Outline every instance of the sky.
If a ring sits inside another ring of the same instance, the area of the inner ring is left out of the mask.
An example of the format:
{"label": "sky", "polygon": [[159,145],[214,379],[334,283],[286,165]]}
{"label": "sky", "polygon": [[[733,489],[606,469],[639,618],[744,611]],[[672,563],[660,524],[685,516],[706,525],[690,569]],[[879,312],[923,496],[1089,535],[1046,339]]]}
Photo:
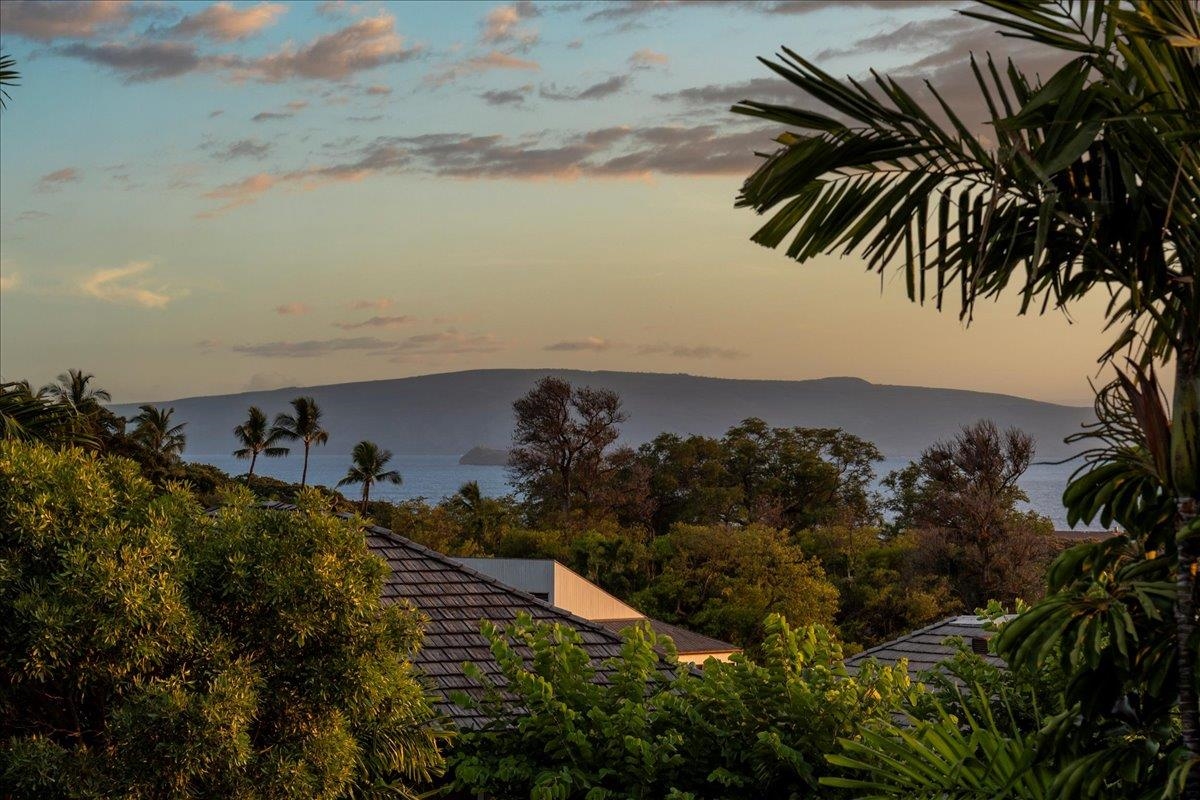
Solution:
{"label": "sky", "polygon": [[1085,405],[1104,340],[1100,299],[1063,314],[1018,317],[1015,297],[981,308],[969,328],[954,313],[908,303],[901,279],[869,273],[854,255],[823,257],[802,265],[748,240],[763,219],[733,205],[740,185],[779,131],[727,111],[737,99],[806,102],[758,61],[787,46],[835,74],[862,77],[873,68],[913,83],[929,78],[954,103],[974,107],[966,54],[1010,54],[1030,72],[1053,68],[1052,58],[955,12],[964,3],[868,0],[857,2],[304,2],[0,2],[0,50],[17,58],[21,78],[0,118],[0,377],[42,383],[69,367],[85,368],[122,403],[494,367],[609,369],[777,379],[855,376],[876,382],[992,391]]}

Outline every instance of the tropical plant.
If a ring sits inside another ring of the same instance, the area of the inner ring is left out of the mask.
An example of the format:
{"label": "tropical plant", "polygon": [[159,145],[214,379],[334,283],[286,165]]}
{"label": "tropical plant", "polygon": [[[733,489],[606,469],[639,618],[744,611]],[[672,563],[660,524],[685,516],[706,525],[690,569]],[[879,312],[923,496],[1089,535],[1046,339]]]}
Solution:
{"label": "tropical plant", "polygon": [[999,296],[1011,287],[1021,297],[1021,311],[1067,308],[1087,296],[1105,295],[1108,326],[1118,332],[1102,358],[1107,360],[1131,347],[1142,364],[1175,359],[1175,389],[1165,484],[1175,496],[1171,525],[1177,559],[1173,608],[1179,711],[1191,770],[1185,797],[1200,798],[1200,712],[1196,668],[1196,569],[1200,553],[1200,158],[1200,14],[1192,0],[1060,2],[981,0],[988,9],[962,12],[1016,36],[1059,50],[1069,61],[1042,84],[1010,63],[1003,70],[990,60],[969,64],[990,118],[989,147],[931,86],[943,124],[897,81],[874,73],[870,84],[836,79],[790,50],[769,67],[823,105],[820,110],[745,101],[732,110],[791,127],[776,140],[782,145],[745,182],[738,203],[773,215],[752,239],[773,248],[792,235],[788,255],[802,262],[822,253],[859,253],[881,274],[894,265],[903,272],[911,299],[958,302],[963,319],[970,319],[977,300]]}
{"label": "tropical plant", "polygon": [[329,435],[321,426],[322,411],[313,398],[309,396],[302,396],[291,401],[293,413],[281,413],[276,416],[273,427],[283,438],[294,441],[298,440],[302,442],[304,447],[304,458],[302,472],[301,486],[306,486],[307,470],[311,445],[323,445],[327,443]]}
{"label": "tropical plant", "polygon": [[362,484],[361,511],[366,512],[371,486],[379,482],[385,482],[397,485],[402,484],[402,477],[398,471],[385,469],[394,455],[389,450],[380,448],[377,444],[364,440],[356,444],[352,452],[352,464],[345,477],[338,482],[337,486]]}
{"label": "tropical plant", "polygon": [[15,69],[16,61],[12,56],[0,54],[0,109],[6,108],[6,102],[12,98],[6,89],[2,88],[3,87],[19,85],[20,73]]}
{"label": "tropical plant", "polygon": [[76,416],[71,408],[63,404],[53,402],[46,398],[43,392],[34,392],[27,381],[0,384],[0,439],[72,444],[90,448],[96,446],[97,441],[74,423]]}
{"label": "tropical plant", "polygon": [[820,627],[793,629],[775,615],[763,624],[768,633],[757,659],[735,654],[731,662],[708,661],[700,675],[673,661],[674,645],[642,624],[626,630],[620,655],[602,664],[591,663],[575,629],[535,622],[524,614],[508,626],[482,624],[501,672],[494,681],[471,663],[463,666],[483,690],[455,695],[455,703],[479,710],[487,722],[477,730],[464,731],[449,758],[455,788],[475,796],[579,799],[590,798],[814,798],[824,796],[817,780],[830,771],[823,758],[840,738],[857,739],[861,726],[880,723],[915,694],[904,668],[869,666],[854,679],[844,672],[838,642]]}
{"label": "tropical plant", "polygon": [[406,606],[381,604],[380,595],[388,567],[366,549],[360,529],[333,515],[316,492],[302,493],[297,512],[263,510],[241,486],[211,515],[178,485],[164,494],[144,479],[130,460],[0,441],[0,642],[0,779],[5,797],[275,797],[417,797],[417,787],[440,770],[439,732],[429,698],[410,666],[421,636],[421,618]]}
{"label": "tropical plant", "polygon": [[40,393],[72,407],[81,413],[87,413],[98,407],[101,402],[111,402],[111,394],[103,388],[93,388],[91,384],[95,376],[77,369],[70,369],[65,373],[58,374],[56,381],[41,388]]}
{"label": "tropical plant", "polygon": [[163,408],[150,405],[140,405],[138,413],[131,419],[137,426],[133,433],[134,440],[151,452],[172,459],[177,459],[186,448],[186,436],[184,432],[187,423],[172,424],[174,408]]}
{"label": "tropical plant", "polygon": [[256,459],[260,454],[270,458],[284,457],[288,455],[290,449],[276,445],[285,435],[280,429],[271,427],[266,414],[256,406],[250,406],[248,413],[248,418],[233,429],[234,435],[243,446],[232,453],[239,459],[249,458],[248,482],[253,480]]}

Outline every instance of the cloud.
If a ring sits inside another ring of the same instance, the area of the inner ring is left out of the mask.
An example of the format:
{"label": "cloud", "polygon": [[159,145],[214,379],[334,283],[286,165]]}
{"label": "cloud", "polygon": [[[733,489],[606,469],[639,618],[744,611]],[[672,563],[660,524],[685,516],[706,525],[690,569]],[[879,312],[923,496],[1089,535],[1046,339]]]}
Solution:
{"label": "cloud", "polygon": [[606,352],[614,350],[631,350],[637,356],[666,355],[674,358],[695,359],[736,359],[745,357],[745,353],[737,350],[707,345],[690,345],[661,343],[636,346],[599,337],[590,336],[582,339],[558,341],[543,347],[543,351],[558,352]]}
{"label": "cloud", "polygon": [[536,62],[518,58],[508,53],[494,50],[484,55],[472,57],[453,62],[439,71],[426,76],[425,83],[435,86],[440,86],[466,77],[500,69],[539,71],[541,66]]}
{"label": "cloud", "polygon": [[270,371],[266,372],[257,372],[253,374],[244,386],[244,391],[265,391],[296,386],[300,383],[295,377],[279,372]]}
{"label": "cloud", "polygon": [[485,16],[480,40],[487,44],[514,42],[525,49],[536,43],[539,37],[537,32],[521,27],[521,23],[529,19],[540,15],[540,10],[530,0],[521,0],[521,2],[495,7]]}
{"label": "cloud", "polygon": [[235,353],[268,358],[307,358],[324,356],[340,352],[357,351],[376,356],[386,356],[395,362],[423,356],[494,352],[502,348],[504,344],[491,334],[468,334],[450,330],[415,335],[397,340],[387,340],[374,337],[340,337],[322,340],[282,341],[236,345],[230,349]]}
{"label": "cloud", "polygon": [[366,310],[371,309],[384,310],[393,306],[395,301],[392,298],[384,297],[373,299],[365,299],[352,302],[348,307],[352,310]]}
{"label": "cloud", "polygon": [[545,346],[542,350],[556,352],[578,352],[587,351],[602,352],[625,346],[601,337],[587,337],[580,340],[571,340],[559,341]]}
{"label": "cloud", "polygon": [[21,276],[18,272],[12,271],[5,274],[0,274],[0,291],[11,291],[21,284]]}
{"label": "cloud", "polygon": [[499,106],[506,105],[521,105],[533,89],[532,84],[527,84],[514,89],[504,90],[490,90],[482,93],[478,96],[491,105]]}
{"label": "cloud", "polygon": [[585,18],[586,21],[615,21],[628,23],[635,18],[644,17],[657,12],[695,8],[728,10],[739,10],[760,14],[807,14],[829,9],[864,8],[893,9],[945,6],[945,0],[823,0],[728,0],[610,0]]}
{"label": "cloud", "polygon": [[96,270],[80,282],[80,288],[84,294],[106,302],[137,305],[146,308],[164,308],[174,299],[162,290],[154,290],[147,288],[137,277],[151,269],[153,265],[145,261],[130,263],[121,267]]}
{"label": "cloud", "polygon": [[366,88],[364,93],[369,96],[386,96],[392,93],[392,88],[386,85],[372,85]]}
{"label": "cloud", "polygon": [[53,216],[50,213],[38,210],[30,209],[20,213],[15,217],[15,221],[20,222],[33,222]]}
{"label": "cloud", "polygon": [[601,99],[620,92],[629,84],[630,80],[628,76],[618,75],[577,91],[573,90],[558,90],[556,86],[552,84],[540,88],[539,93],[542,98],[553,100],[565,100],[569,101]]}
{"label": "cloud", "polygon": [[636,351],[636,355],[667,355],[675,358],[692,359],[725,359],[729,360],[744,358],[747,354],[738,350],[706,345],[681,345],[658,344],[639,346]]}
{"label": "cloud", "polygon": [[208,115],[209,119],[214,118],[221,116],[224,112],[224,109],[218,109],[210,112]]}
{"label": "cloud", "polygon": [[128,0],[28,0],[24,2],[0,2],[0,29],[5,34],[45,42],[61,39],[86,39],[127,26],[140,11]]}
{"label": "cloud", "polygon": [[402,362],[418,357],[445,355],[457,355],[496,352],[504,348],[504,343],[492,334],[469,334],[450,329],[441,332],[413,335],[397,342],[390,353],[392,362]]}
{"label": "cloud", "polygon": [[264,111],[256,114],[251,118],[251,122],[263,122],[286,119],[292,118],[296,115],[291,112],[276,112]]}
{"label": "cloud", "polygon": [[368,351],[386,349],[392,347],[393,343],[373,337],[357,337],[320,340],[290,341],[277,341],[251,345],[234,345],[230,350],[240,354],[271,358],[303,358],[321,356],[343,351]]}
{"label": "cloud", "polygon": [[260,173],[223,185],[204,194],[205,198],[222,201],[221,206],[198,215],[209,218],[255,201],[265,193],[282,186],[308,191],[333,182],[358,181],[374,175],[416,172],[463,179],[513,179],[644,178],[654,175],[747,175],[757,162],[753,152],[772,145],[770,132],[760,129],[729,132],[714,125],[693,126],[609,127],[558,138],[547,132],[511,139],[504,136],[449,133],[380,137],[352,152],[352,159],[278,174]]}
{"label": "cloud", "polygon": [[78,59],[107,68],[122,76],[125,83],[146,82],[180,76],[201,68],[206,64],[192,44],[179,42],[136,42],[128,44],[108,43],[96,45],[79,42],[55,47],[53,53]]}
{"label": "cloud", "polygon": [[221,339],[217,338],[207,338],[195,342],[195,347],[205,353],[210,353],[222,347],[223,343]]}
{"label": "cloud", "polygon": [[728,84],[714,84],[655,95],[656,99],[664,101],[679,101],[696,106],[721,106],[728,107],[743,100],[754,100],[771,103],[784,104],[795,103],[804,97],[798,88],[784,80],[777,78],[764,77]]}
{"label": "cloud", "polygon": [[366,320],[354,323],[342,322],[333,324],[337,327],[344,330],[352,330],[366,328],[386,328],[399,327],[414,322],[415,318],[408,315],[401,315],[397,316],[374,316]]}
{"label": "cloud", "polygon": [[582,48],[583,44],[583,40],[578,38],[570,41],[565,45],[569,49],[578,49]]}
{"label": "cloud", "polygon": [[213,150],[212,157],[217,160],[228,161],[242,158],[260,160],[266,156],[272,149],[272,145],[266,142],[262,142],[255,139],[240,139]]}
{"label": "cloud", "polygon": [[179,22],[164,31],[165,35],[183,37],[202,37],[217,41],[228,42],[246,38],[275,23],[287,9],[281,4],[265,2],[243,9],[236,8],[229,2],[222,0],[195,13],[184,16]]}
{"label": "cloud", "polygon": [[359,20],[331,33],[320,36],[300,47],[289,42],[277,52],[256,58],[230,54],[202,55],[192,43],[134,40],[124,43],[107,43],[94,46],[82,42],[56,47],[52,52],[109,68],[123,77],[126,83],[159,80],[198,71],[220,72],[235,82],[251,80],[267,83],[276,83],[295,79],[342,81],[359,72],[409,60],[420,52],[420,47],[407,47],[402,37],[395,33],[395,18],[385,12],[372,17]]}
{"label": "cloud", "polygon": [[58,190],[70,183],[76,183],[82,180],[82,172],[76,167],[67,167],[43,175],[37,182],[36,190],[45,192]]}
{"label": "cloud", "polygon": [[341,82],[355,73],[410,60],[419,53],[420,47],[407,47],[402,37],[395,33],[395,18],[385,13],[360,20],[332,33],[317,38],[300,48],[289,45],[277,53],[256,59],[242,60],[233,65],[232,74],[235,79],[252,79],[272,83],[299,78]]}
{"label": "cloud", "polygon": [[660,66],[666,66],[669,62],[669,57],[665,54],[646,48],[642,48],[635,52],[629,57],[628,61],[631,66],[636,69],[642,69]]}
{"label": "cloud", "polygon": [[303,315],[311,312],[311,307],[302,302],[294,302],[290,303],[284,304],[275,307],[274,309],[277,314],[284,315]]}

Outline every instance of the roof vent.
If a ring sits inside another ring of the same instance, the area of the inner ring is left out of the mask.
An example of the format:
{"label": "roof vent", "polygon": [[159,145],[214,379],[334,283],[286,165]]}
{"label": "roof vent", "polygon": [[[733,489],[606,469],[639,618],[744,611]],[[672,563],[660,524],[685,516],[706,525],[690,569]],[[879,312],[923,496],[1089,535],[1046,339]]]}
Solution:
{"label": "roof vent", "polygon": [[970,641],[972,652],[978,655],[989,655],[988,643],[988,639],[981,637],[971,637]]}

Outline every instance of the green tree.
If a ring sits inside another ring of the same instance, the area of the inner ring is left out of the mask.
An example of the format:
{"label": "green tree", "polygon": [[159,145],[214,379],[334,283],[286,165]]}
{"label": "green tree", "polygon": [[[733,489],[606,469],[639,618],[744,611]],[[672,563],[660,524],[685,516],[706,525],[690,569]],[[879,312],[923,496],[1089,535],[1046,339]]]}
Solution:
{"label": "green tree", "polygon": [[775,615],[762,623],[767,635],[756,659],[737,654],[730,663],[709,660],[700,676],[663,659],[659,652],[673,653],[669,640],[656,638],[646,626],[627,630],[620,655],[601,665],[590,663],[577,631],[521,618],[504,628],[485,622],[483,629],[501,667],[501,681],[493,683],[470,664],[466,668],[483,687],[482,698],[459,696],[455,702],[480,709],[489,721],[480,729],[464,732],[449,760],[455,788],[480,796],[578,799],[604,797],[637,798],[815,798],[824,796],[817,780],[830,771],[823,758],[840,737],[857,739],[861,727],[879,723],[915,695],[903,667],[867,668],[853,679],[845,673],[837,641],[820,627],[793,629]]}
{"label": "green tree", "polygon": [[288,456],[289,448],[277,446],[285,436],[284,432],[270,426],[267,416],[259,407],[251,406],[248,413],[248,418],[233,429],[233,433],[242,446],[233,453],[239,459],[250,459],[248,481],[253,479],[256,460],[260,454],[270,458]]}
{"label": "green tree", "polygon": [[1200,277],[1200,15],[1191,1],[1045,3],[1032,0],[981,0],[989,9],[963,12],[1017,36],[1057,49],[1070,61],[1041,84],[1010,64],[1004,74],[991,62],[970,65],[990,118],[989,147],[934,90],[945,124],[939,124],[898,82],[876,74],[872,84],[836,79],[791,51],[769,67],[822,105],[793,109],[761,102],[740,102],[734,111],[788,125],[777,150],[746,180],[738,204],[774,215],[752,238],[774,248],[792,234],[788,254],[802,262],[822,253],[859,253],[880,273],[894,265],[904,273],[910,298],[957,301],[968,320],[978,299],[1001,296],[1011,287],[1021,297],[1021,310],[1065,308],[1088,296],[1105,295],[1108,325],[1118,332],[1104,358],[1132,349],[1142,364],[1175,359],[1175,392],[1163,479],[1175,499],[1172,552],[1176,565],[1173,610],[1179,709],[1191,771],[1185,796],[1200,798],[1200,691],[1197,673],[1197,568],[1200,552]]}
{"label": "green tree", "polygon": [[131,419],[136,425],[133,435],[134,440],[154,455],[162,456],[173,461],[177,460],[186,447],[186,436],[184,429],[187,423],[171,424],[175,408],[163,408],[150,405],[140,405],[138,414]]}
{"label": "green tree", "polygon": [[323,445],[327,443],[329,435],[321,426],[322,411],[313,398],[308,396],[302,396],[291,401],[293,413],[281,413],[276,416],[274,427],[283,438],[294,441],[298,440],[302,442],[304,447],[304,458],[302,472],[301,486],[306,486],[307,470],[311,445]]}
{"label": "green tree", "polygon": [[94,448],[99,443],[76,424],[76,414],[66,405],[50,401],[42,391],[34,392],[27,381],[0,384],[0,439],[5,439],[73,444],[82,447]]}
{"label": "green tree", "polygon": [[606,451],[619,437],[619,424],[625,420],[619,396],[610,390],[571,386],[568,381],[546,376],[525,395],[513,403],[515,425],[509,463],[514,482],[533,504],[544,510],[559,510],[566,514],[581,504],[586,511],[596,496],[604,494],[612,471]]}
{"label": "green tree", "polygon": [[656,543],[661,564],[659,573],[645,590],[634,595],[635,604],[651,616],[678,623],[740,645],[754,644],[762,639],[761,622],[771,613],[781,614],[803,625],[832,623],[837,607],[838,595],[819,562],[807,556],[781,531],[761,525],[738,527],[677,525]]}
{"label": "green tree", "polygon": [[105,389],[91,386],[96,376],[77,369],[70,369],[65,373],[59,374],[55,382],[42,387],[41,392],[55,400],[66,404],[76,409],[81,413],[87,413],[98,407],[101,402],[111,402],[111,394]]}
{"label": "green tree", "polygon": [[0,666],[0,782],[13,797],[78,798],[292,797],[415,796],[415,787],[439,769],[438,734],[430,703],[409,664],[420,637],[420,620],[413,611],[379,602],[387,565],[370,554],[355,526],[328,513],[317,494],[302,495],[298,513],[260,510],[246,490],[238,489],[219,512],[207,515],[188,492],[159,493],[128,460],[7,442],[0,443]]}
{"label": "green tree", "polygon": [[455,494],[450,497],[442,504],[461,531],[464,538],[477,543],[484,552],[494,552],[503,530],[515,520],[515,514],[511,503],[501,499],[485,497],[477,481],[471,481],[462,485]]}
{"label": "green tree", "polygon": [[338,482],[337,486],[362,484],[361,512],[366,513],[371,486],[379,482],[385,482],[397,485],[402,484],[402,477],[398,471],[385,469],[393,456],[390,450],[380,448],[375,443],[365,440],[356,444],[352,452],[352,464],[345,477]]}

